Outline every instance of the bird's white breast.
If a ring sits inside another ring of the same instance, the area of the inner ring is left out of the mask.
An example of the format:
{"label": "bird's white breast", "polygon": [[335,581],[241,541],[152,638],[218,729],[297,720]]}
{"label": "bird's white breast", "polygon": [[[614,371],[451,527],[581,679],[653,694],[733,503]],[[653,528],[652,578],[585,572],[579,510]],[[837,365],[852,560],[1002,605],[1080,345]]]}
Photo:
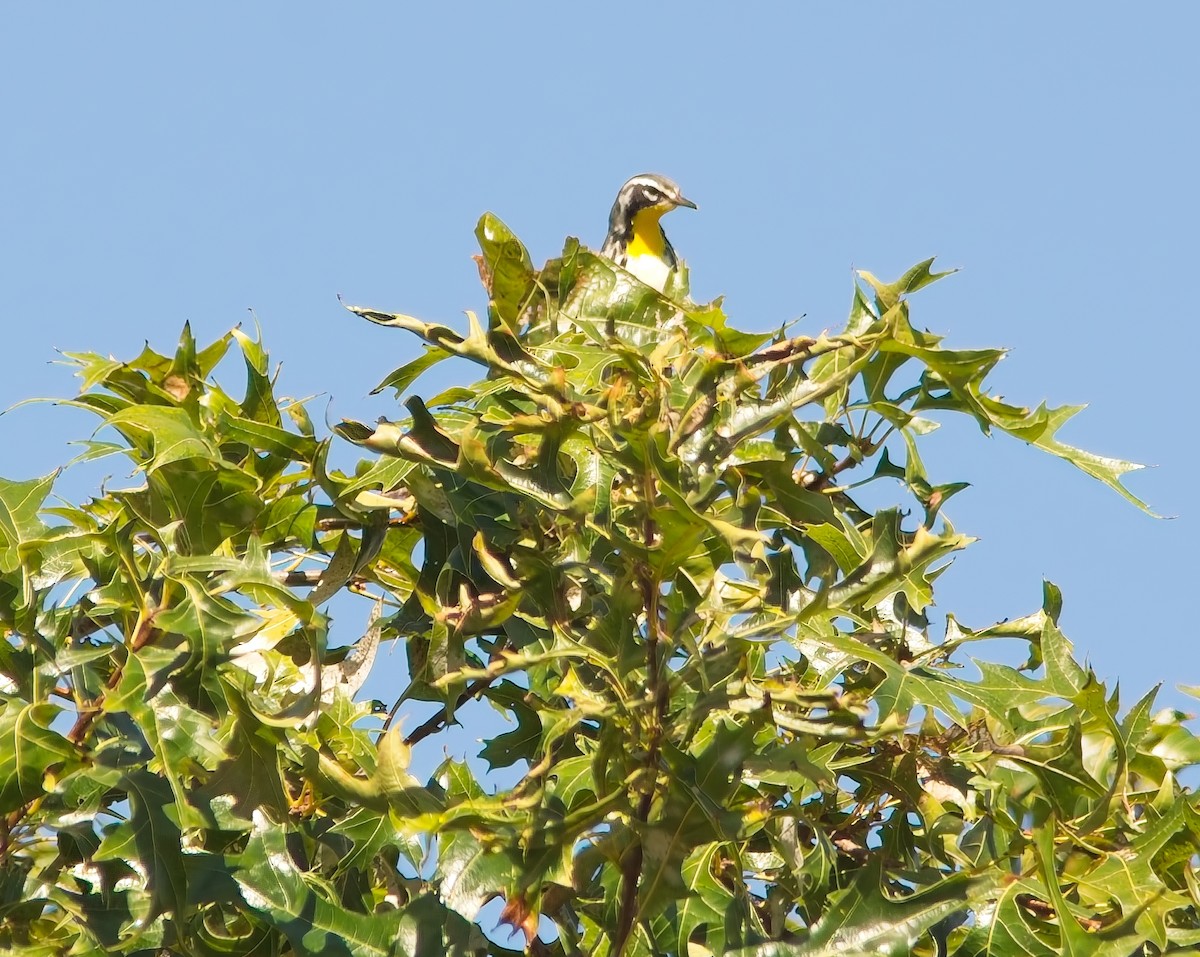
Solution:
{"label": "bird's white breast", "polygon": [[664,290],[671,268],[667,261],[660,256],[652,255],[643,255],[637,256],[631,255],[626,258],[624,268],[642,282],[660,292]]}

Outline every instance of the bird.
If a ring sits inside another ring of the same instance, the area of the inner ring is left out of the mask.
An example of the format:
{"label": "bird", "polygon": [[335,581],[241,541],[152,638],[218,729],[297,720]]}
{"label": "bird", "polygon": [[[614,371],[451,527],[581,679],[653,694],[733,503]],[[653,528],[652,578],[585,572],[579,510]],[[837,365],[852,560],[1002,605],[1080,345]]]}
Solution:
{"label": "bird", "polygon": [[[569,237],[561,257],[548,260],[543,268],[527,280],[528,287],[520,296],[518,324],[525,327],[524,343],[535,347],[571,330],[598,329],[611,336],[619,328],[625,336],[635,340],[652,330],[655,336],[678,317],[680,304],[688,301],[687,270],[663,232],[660,221],[667,212],[679,206],[697,208],[673,180],[659,174],[645,173],[632,176],[620,189],[610,212],[608,233],[598,253],[590,251],[577,240]],[[494,294],[493,273],[487,267],[482,273],[490,294]]]}
{"label": "bird", "polygon": [[608,232],[600,253],[645,284],[662,293],[680,263],[659,221],[665,214],[678,207],[697,208],[696,204],[684,196],[676,183],[667,177],[652,173],[643,173],[631,177],[620,189],[610,212]]}

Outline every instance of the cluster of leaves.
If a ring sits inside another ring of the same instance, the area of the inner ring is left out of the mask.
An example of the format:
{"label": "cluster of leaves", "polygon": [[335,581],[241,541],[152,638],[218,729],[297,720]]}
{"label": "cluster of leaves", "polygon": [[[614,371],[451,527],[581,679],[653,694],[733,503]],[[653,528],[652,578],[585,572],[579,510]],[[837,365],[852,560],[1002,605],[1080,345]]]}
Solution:
{"label": "cluster of leaves", "polygon": [[[1132,466],[1065,446],[1055,434],[1075,409],[1020,408],[991,397],[982,385],[1000,350],[952,350],[910,324],[907,296],[940,277],[924,262],[890,285],[863,273],[844,332],[815,338],[734,330],[719,307],[658,294],[574,243],[541,271],[499,220],[485,215],[478,230],[489,317],[462,333],[410,317],[355,308],[367,320],[415,333],[425,350],[381,383],[403,395],[422,371],[453,355],[483,366],[484,380],[424,401],[411,395],[404,420],[340,424],[340,437],[378,453],[349,475],[332,468],[301,403],[277,401],[262,346],[237,330],[199,351],[187,329],[173,358],[147,351],[131,362],[75,354],[82,387],[73,403],[98,415],[112,441],[89,443],[84,457],[128,456],[139,481],[76,506],[47,505],[54,477],[0,485],[0,949],[20,953],[340,954],[389,955],[516,953],[483,937],[478,911],[496,897],[528,953],[610,955],[1143,954],[1190,952],[1200,943],[1200,802],[1176,777],[1200,759],[1200,741],[1148,694],[1122,714],[1117,697],[1076,661],[1057,624],[1060,596],[1051,584],[1037,613],[976,631],[948,618],[944,638],[932,641],[924,615],[949,556],[970,543],[941,513],[961,485],[928,478],[917,449],[934,413],[961,413],[1064,458],[1132,499],[1119,480]],[[413,775],[409,749],[439,736],[470,700],[486,701],[511,721],[485,733],[479,759],[514,783],[501,786],[475,763],[446,759],[426,781]],[[403,642],[408,671],[391,713],[434,710],[410,731],[354,699],[380,639]],[[343,659],[327,650],[326,602],[347,591],[376,608],[366,635]],[[1024,666],[955,662],[964,645],[1001,637],[1027,646]],[[240,402],[217,385],[212,371],[236,342],[246,362],[247,388]]]}

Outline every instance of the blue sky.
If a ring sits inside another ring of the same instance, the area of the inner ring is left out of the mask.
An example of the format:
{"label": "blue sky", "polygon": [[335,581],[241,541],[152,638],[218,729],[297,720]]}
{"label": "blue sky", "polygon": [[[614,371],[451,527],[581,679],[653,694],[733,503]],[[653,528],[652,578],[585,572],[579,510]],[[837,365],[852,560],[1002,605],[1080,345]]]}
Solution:
{"label": "blue sky", "polygon": [[[1063,437],[1098,452],[1159,465],[1130,479],[1133,490],[1174,521],[1154,521],[1066,465],[964,426],[941,430],[926,460],[935,480],[973,482],[948,510],[958,529],[982,538],[939,582],[939,606],[973,627],[1036,609],[1043,576],[1064,587],[1066,631],[1104,679],[1121,681],[1126,706],[1156,681],[1167,681],[1163,701],[1188,707],[1174,683],[1200,684],[1195,628],[1196,449],[1187,424],[1197,348],[1192,283],[1198,266],[1196,161],[1200,74],[1194,54],[1200,8],[1191,4],[924,4],[658,5],[122,4],[7,6],[0,18],[0,290],[6,350],[0,405],[74,389],[54,349],[135,355],[145,338],[170,351],[185,319],[204,340],[255,314],[290,395],[324,394],[313,414],[371,420],[397,407],[367,390],[414,352],[413,340],[352,318],[335,298],[454,323],[484,304],[471,257],[475,219],[488,208],[506,220],[541,262],[571,233],[598,245],[616,187],[634,171],[669,173],[701,207],[665,220],[675,248],[689,261],[697,299],[724,294],[735,324],[762,330],[805,314],[800,331],[838,328],[847,313],[854,266],[891,278],[928,255],[963,271],[916,297],[913,318],[957,346],[1011,346],[992,382],[1011,401],[1091,404]],[[13,479],[48,472],[94,424],[71,409],[29,406],[0,418],[0,473]],[[89,484],[68,474],[60,490],[82,495]],[[418,385],[428,395],[441,387],[433,375]]]}

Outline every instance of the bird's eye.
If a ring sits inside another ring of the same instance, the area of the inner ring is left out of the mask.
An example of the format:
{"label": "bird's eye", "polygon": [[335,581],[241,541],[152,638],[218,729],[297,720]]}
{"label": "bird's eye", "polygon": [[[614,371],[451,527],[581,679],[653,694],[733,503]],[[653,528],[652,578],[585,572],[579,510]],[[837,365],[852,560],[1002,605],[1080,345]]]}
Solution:
{"label": "bird's eye", "polygon": [[656,188],[650,187],[645,187],[644,195],[649,202],[655,204],[661,201],[663,195]]}

